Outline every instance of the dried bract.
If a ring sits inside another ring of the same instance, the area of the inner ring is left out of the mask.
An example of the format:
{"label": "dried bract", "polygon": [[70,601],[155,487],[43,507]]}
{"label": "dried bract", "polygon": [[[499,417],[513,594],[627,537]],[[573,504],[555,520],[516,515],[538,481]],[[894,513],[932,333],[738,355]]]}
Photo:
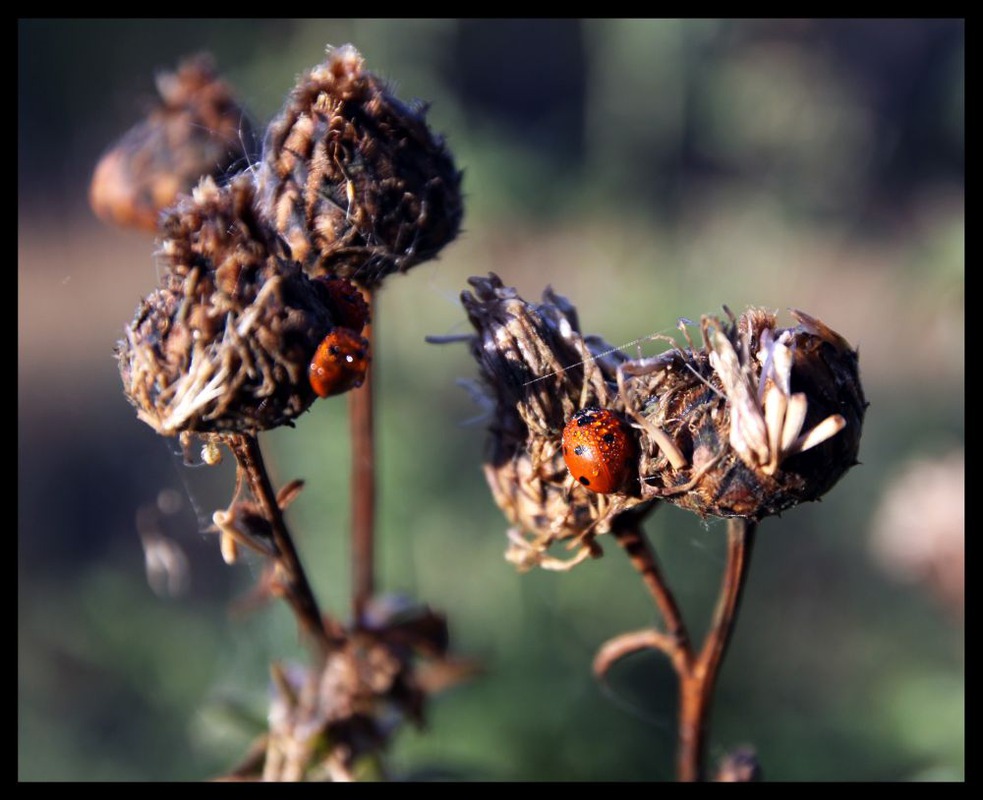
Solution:
{"label": "dried bract", "polygon": [[248,119],[226,82],[220,79],[209,56],[200,54],[181,63],[176,72],[161,73],[157,79],[159,102],[104,155],[97,166],[90,185],[90,204],[97,215],[108,223],[157,231],[161,211],[173,204],[179,195],[188,193],[202,176],[224,177],[251,158],[252,129]]}
{"label": "dried bract", "polygon": [[800,311],[791,312],[800,324],[794,328],[777,328],[775,314],[751,308],[738,319],[726,321],[704,316],[701,326],[703,346],[671,350],[657,357],[629,362],[622,367],[621,388],[625,405],[641,428],[640,478],[643,497],[658,497],[705,516],[761,518],[781,512],[801,502],[816,500],[830,489],[856,461],[867,402],[860,383],[857,352],[825,324]]}
{"label": "dried bract", "polygon": [[[208,530],[219,535],[220,551],[225,562],[231,565],[237,561],[240,545],[274,560],[280,556],[271,524],[262,506],[247,489],[247,482],[241,466],[237,472],[236,491],[228,509],[215,511],[212,516],[213,524]],[[294,479],[280,489],[276,497],[277,506],[282,511],[297,498],[304,484],[302,480]],[[217,448],[216,440],[222,441],[222,435],[207,435],[205,440]],[[277,583],[271,579],[266,587],[272,589]],[[183,432],[182,437],[191,435]]]}
{"label": "dried bract", "polygon": [[260,209],[288,243],[292,256],[314,274],[334,274],[354,279],[367,288],[380,283],[387,274],[407,269],[434,256],[457,235],[463,211],[460,189],[461,176],[442,140],[431,132],[424,118],[425,107],[408,107],[389,93],[381,80],[364,69],[362,56],[350,44],[329,50],[326,61],[301,76],[281,113],[269,124],[257,179]]}
{"label": "dried bract", "polygon": [[297,265],[271,254],[266,230],[253,211],[253,187],[248,177],[240,177],[221,189],[209,177],[164,217],[162,224],[163,241],[158,255],[164,270],[162,285],[141,303],[116,350],[126,394],[142,419],[164,436],[184,431],[253,433],[289,423],[308,409],[316,396],[308,380],[308,368],[317,346],[336,324],[323,292]]}
{"label": "dried bract", "polygon": [[[494,274],[468,280],[474,290],[462,293],[462,302],[477,333],[470,340],[471,351],[479,365],[483,387],[494,403],[484,468],[494,498],[514,528],[508,533],[512,544],[505,556],[523,570],[536,566],[562,570],[598,552],[594,536],[608,531],[617,514],[642,502],[637,483],[628,482],[620,493],[597,494],[572,478],[564,461],[561,439],[564,426],[576,411],[592,405],[623,412],[616,388],[616,372],[627,357],[598,338],[581,335],[575,308],[565,299],[547,289],[540,304],[528,303]],[[571,560],[561,560],[547,554],[550,546],[559,540],[571,540],[571,546],[578,548]]]}

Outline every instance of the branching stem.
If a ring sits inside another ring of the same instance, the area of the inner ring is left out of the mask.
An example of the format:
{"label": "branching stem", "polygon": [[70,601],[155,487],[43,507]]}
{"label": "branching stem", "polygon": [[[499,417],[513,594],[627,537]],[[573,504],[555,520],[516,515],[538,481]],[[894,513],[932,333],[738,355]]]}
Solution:
{"label": "branching stem", "polygon": [[639,525],[639,519],[626,512],[612,532],[641,576],[665,623],[666,631],[652,630],[632,632],[615,637],[602,647],[594,661],[595,674],[602,677],[614,662],[630,654],[646,648],[658,649],[668,657],[678,676],[680,693],[677,756],[677,776],[680,781],[697,781],[705,778],[705,759],[712,699],[720,667],[733,632],[740,599],[746,580],[757,523],[741,518],[729,518],[727,532],[727,558],[718,599],[710,629],[698,654],[692,648],[688,632],[672,593],[659,568],[654,551]]}

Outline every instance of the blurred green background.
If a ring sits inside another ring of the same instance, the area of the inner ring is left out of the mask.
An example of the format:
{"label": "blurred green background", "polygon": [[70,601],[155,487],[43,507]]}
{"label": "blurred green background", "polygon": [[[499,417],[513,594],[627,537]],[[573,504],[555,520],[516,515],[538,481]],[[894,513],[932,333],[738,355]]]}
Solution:
{"label": "blurred green background", "polygon": [[[18,775],[21,780],[196,780],[221,774],[237,760],[266,713],[269,662],[303,657],[290,613],[278,605],[244,617],[231,612],[259,575],[257,562],[223,565],[213,535],[201,532],[232,496],[232,468],[185,468],[177,447],[138,421],[122,394],[112,348],[138,303],[158,281],[151,238],[98,224],[86,205],[87,182],[102,151],[136,121],[153,97],[153,75],[195,51],[210,50],[262,130],[301,71],[320,61],[326,44],[354,43],[403,100],[422,98],[465,174],[466,214],[463,233],[440,257],[386,283],[378,312],[379,584],[448,612],[454,652],[482,660],[485,675],[433,698],[426,731],[402,730],[388,755],[394,776],[472,780],[672,780],[675,718],[674,677],[660,655],[639,655],[615,667],[605,688],[590,677],[590,659],[607,637],[657,621],[650,601],[617,548],[567,574],[517,572],[503,560],[506,526],[482,479],[482,412],[459,382],[477,375],[463,345],[430,345],[423,337],[468,332],[458,298],[468,276],[494,271],[532,300],[549,284],[577,305],[584,329],[617,344],[675,330],[676,319],[753,305],[809,311],[857,345],[869,407],[858,465],[823,500],[762,523],[735,638],[724,664],[712,720],[711,756],[750,743],[771,780],[963,780],[964,774],[963,484],[964,384],[964,23],[959,20],[371,20],[19,21],[18,55]],[[287,514],[322,605],[344,617],[349,605],[347,404],[338,398],[317,403],[295,428],[262,435],[275,480],[303,477],[308,486]],[[669,507],[654,514],[647,527],[695,636],[706,628],[723,562],[723,528]],[[173,559],[186,558],[186,583],[161,596],[149,586],[138,527],[166,537]],[[666,346],[647,339],[645,355]]]}

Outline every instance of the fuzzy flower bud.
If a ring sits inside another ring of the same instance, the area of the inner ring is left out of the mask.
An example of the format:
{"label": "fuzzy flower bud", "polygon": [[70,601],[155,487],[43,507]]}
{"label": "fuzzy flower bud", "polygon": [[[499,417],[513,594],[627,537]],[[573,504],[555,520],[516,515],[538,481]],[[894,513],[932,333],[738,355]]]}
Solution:
{"label": "fuzzy flower bud", "polygon": [[209,56],[200,55],[181,62],[176,72],[161,73],[157,79],[159,101],[143,120],[130,129],[97,165],[90,186],[90,205],[101,219],[119,225],[156,231],[161,211],[174,203],[179,195],[188,193],[204,174],[219,178],[231,172],[236,164],[248,160],[253,134],[248,120],[227,83],[220,79]]}
{"label": "fuzzy flower bud", "polygon": [[253,187],[248,177],[240,177],[221,189],[209,177],[165,215],[162,224],[163,241],[158,255],[164,269],[161,286],[142,302],[116,350],[126,395],[138,412],[138,416],[163,436],[186,432],[254,432],[287,424],[307,410],[316,397],[309,380],[309,366],[319,344],[336,325],[327,293],[301,270],[300,266],[271,254],[265,228],[253,212]]}
{"label": "fuzzy flower bud", "polygon": [[367,287],[379,284],[387,274],[407,269],[432,257],[457,235],[463,212],[460,188],[461,176],[442,140],[431,132],[424,119],[425,108],[405,105],[389,93],[381,80],[363,69],[363,58],[352,45],[329,49],[326,61],[300,77],[283,110],[269,125],[257,179],[260,210],[287,242],[293,256],[313,274],[333,274],[350,278]]}

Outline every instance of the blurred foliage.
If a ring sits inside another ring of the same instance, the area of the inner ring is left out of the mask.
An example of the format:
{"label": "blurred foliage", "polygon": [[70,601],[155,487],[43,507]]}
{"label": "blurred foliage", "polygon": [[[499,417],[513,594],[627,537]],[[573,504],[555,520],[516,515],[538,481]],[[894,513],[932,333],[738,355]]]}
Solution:
{"label": "blurred foliage", "polygon": [[[426,731],[401,733],[390,756],[395,776],[431,780],[670,780],[673,775],[675,678],[660,656],[639,654],[614,668],[605,687],[590,676],[592,654],[610,636],[657,621],[640,583],[616,548],[569,574],[518,574],[503,560],[505,527],[481,476],[481,409],[456,382],[476,375],[463,345],[425,345],[424,336],[466,332],[458,297],[468,276],[493,270],[531,299],[550,283],[578,307],[583,328],[650,355],[666,347],[651,335],[675,332],[676,319],[751,304],[807,310],[859,345],[869,409],[859,465],[824,500],[763,523],[734,643],[724,664],[713,716],[713,755],[747,742],[757,748],[767,780],[963,780],[964,626],[917,587],[896,582],[869,556],[867,539],[876,502],[901,464],[919,455],[961,447],[964,439],[964,23],[959,20],[373,20],[20,20],[18,46],[19,331],[18,350],[18,775],[21,780],[183,780],[210,777],[231,767],[263,722],[269,662],[303,657],[290,614],[278,605],[244,618],[228,611],[258,578],[258,564],[225,567],[205,527],[233,490],[231,467],[188,469],[175,444],[153,436],[122,398],[111,347],[138,300],[156,282],[152,242],[98,226],[84,204],[88,178],[102,150],[135,121],[153,92],[152,75],[190,53],[207,48],[262,125],[278,108],[297,73],[320,60],[325,44],[354,43],[404,99],[422,98],[465,173],[466,231],[439,259],[387,284],[378,312],[379,584],[448,612],[455,652],[483,659],[487,673],[434,699]],[[343,616],[348,606],[348,452],[345,402],[320,402],[298,425],[263,438],[277,481],[303,477],[307,487],[288,515],[322,605]],[[723,528],[668,507],[654,514],[648,529],[696,635],[710,615],[723,558]],[[160,515],[161,532],[187,552],[192,588],[182,597],[158,598],[147,585],[134,515],[167,488],[179,490],[186,506]]]}

